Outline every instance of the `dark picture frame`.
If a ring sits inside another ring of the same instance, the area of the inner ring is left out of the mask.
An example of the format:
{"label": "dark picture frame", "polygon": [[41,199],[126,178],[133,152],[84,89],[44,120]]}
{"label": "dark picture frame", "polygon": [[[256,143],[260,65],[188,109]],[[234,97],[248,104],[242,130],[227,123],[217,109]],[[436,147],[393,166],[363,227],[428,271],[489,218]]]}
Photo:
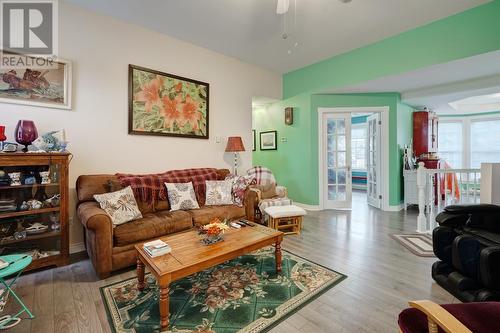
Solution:
{"label": "dark picture frame", "polygon": [[128,106],[129,110],[128,129],[128,134],[139,135],[167,136],[203,139],[209,139],[209,83],[204,82],[135,65],[129,64],[128,87]]}
{"label": "dark picture frame", "polygon": [[277,131],[275,130],[273,131],[268,131],[260,132],[260,150],[264,151],[269,150],[277,150]]}
{"label": "dark picture frame", "polygon": [[252,151],[256,151],[256,130],[252,130]]}

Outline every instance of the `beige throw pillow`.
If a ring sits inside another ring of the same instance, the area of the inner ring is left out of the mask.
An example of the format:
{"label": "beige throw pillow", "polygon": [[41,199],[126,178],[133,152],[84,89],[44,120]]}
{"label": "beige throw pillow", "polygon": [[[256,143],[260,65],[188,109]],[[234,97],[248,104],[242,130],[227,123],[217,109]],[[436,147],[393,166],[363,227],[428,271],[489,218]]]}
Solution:
{"label": "beige throw pillow", "polygon": [[221,181],[206,181],[206,200],[205,204],[208,206],[213,205],[228,205],[233,204],[232,195],[232,181],[228,180],[223,180]]}
{"label": "beige throw pillow", "polygon": [[129,186],[121,190],[109,193],[94,195],[94,199],[99,203],[101,208],[109,215],[112,221],[113,225],[118,225],[141,218],[143,217],[139,209],[130,186]]}
{"label": "beige throw pillow", "polygon": [[187,183],[164,183],[167,189],[167,193],[171,209],[171,211],[182,210],[198,209],[199,205],[197,201],[196,196],[192,182]]}

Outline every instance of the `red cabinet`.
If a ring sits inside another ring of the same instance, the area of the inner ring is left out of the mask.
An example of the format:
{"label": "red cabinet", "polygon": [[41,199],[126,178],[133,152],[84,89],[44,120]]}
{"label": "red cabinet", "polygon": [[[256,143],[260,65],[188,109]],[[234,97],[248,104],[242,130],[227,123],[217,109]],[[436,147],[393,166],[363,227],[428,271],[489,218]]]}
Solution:
{"label": "red cabinet", "polygon": [[413,113],[413,146],[415,155],[419,160],[422,154],[430,155],[427,153],[437,153],[438,143],[438,118],[436,114],[431,111],[418,111]]}

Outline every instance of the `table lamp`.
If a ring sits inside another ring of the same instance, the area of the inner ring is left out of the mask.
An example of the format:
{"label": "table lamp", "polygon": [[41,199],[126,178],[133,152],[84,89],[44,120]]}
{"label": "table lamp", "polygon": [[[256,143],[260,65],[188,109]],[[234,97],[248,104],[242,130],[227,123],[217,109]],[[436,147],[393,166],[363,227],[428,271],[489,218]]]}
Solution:
{"label": "table lamp", "polygon": [[234,154],[234,166],[233,173],[237,175],[238,160],[238,156],[237,153],[245,150],[241,137],[228,137],[227,145],[225,151],[226,152],[233,152]]}

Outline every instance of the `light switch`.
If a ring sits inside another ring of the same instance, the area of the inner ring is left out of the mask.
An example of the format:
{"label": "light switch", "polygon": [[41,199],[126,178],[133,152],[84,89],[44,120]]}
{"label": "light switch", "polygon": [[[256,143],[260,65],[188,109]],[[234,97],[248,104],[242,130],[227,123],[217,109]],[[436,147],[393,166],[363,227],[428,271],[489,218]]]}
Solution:
{"label": "light switch", "polygon": [[282,137],[280,141],[283,142],[281,143],[287,142],[287,138],[286,137]]}

